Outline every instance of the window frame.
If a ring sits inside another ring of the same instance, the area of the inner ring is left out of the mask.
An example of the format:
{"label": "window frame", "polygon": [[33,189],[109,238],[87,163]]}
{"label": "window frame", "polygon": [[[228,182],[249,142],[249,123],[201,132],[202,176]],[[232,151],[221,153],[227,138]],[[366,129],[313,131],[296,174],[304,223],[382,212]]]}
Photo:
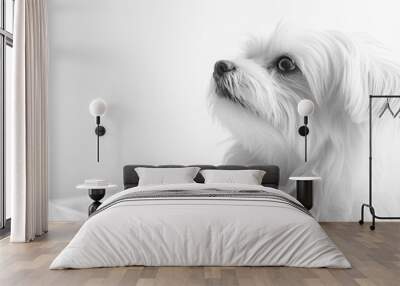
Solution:
{"label": "window frame", "polygon": [[[10,219],[6,219],[6,201],[5,178],[5,119],[6,75],[6,61],[7,57],[6,52],[7,46],[13,48],[13,33],[6,30],[6,22],[7,18],[6,3],[7,0],[0,0],[1,10],[0,33],[0,104],[0,236],[4,235],[4,233],[9,232],[10,224]],[[12,13],[11,17],[14,17],[15,0],[11,0],[13,6]]]}

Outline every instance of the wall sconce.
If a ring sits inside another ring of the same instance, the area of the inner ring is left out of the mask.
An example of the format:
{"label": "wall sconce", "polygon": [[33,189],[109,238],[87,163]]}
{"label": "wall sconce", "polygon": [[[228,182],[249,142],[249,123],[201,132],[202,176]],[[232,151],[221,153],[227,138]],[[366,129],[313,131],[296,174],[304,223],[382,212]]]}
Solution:
{"label": "wall sconce", "polygon": [[299,128],[298,130],[299,134],[305,138],[305,162],[307,162],[307,136],[309,133],[309,128],[307,127],[308,123],[308,116],[312,114],[314,110],[314,105],[312,101],[307,99],[302,99],[298,104],[298,111],[299,115],[304,117],[304,125]]}
{"label": "wall sconce", "polygon": [[92,100],[89,106],[89,110],[92,116],[96,117],[96,123],[97,127],[95,129],[95,133],[97,136],[97,162],[99,162],[99,137],[104,135],[106,133],[106,129],[102,126],[100,124],[100,117],[104,115],[106,111],[107,107],[107,106],[106,102],[102,99],[99,98]]}

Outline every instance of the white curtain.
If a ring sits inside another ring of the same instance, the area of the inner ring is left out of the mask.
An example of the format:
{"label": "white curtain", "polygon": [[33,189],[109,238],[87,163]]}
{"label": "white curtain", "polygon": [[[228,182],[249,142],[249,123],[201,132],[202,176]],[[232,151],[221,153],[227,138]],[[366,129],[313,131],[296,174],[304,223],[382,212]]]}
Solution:
{"label": "white curtain", "polygon": [[13,90],[10,100],[10,110],[8,114],[8,130],[5,136],[10,136],[9,151],[8,163],[11,194],[11,231],[10,242],[25,242],[30,241],[46,232],[48,228],[48,192],[47,125],[48,63],[47,18],[47,5],[46,0],[15,0],[14,38],[14,55]]}

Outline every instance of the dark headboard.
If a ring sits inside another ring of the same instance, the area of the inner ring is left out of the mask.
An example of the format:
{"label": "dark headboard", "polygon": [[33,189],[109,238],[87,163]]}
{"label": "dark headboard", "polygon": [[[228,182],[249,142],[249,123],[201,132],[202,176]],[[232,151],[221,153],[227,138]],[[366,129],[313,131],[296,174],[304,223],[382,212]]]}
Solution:
{"label": "dark headboard", "polygon": [[[274,165],[253,165],[249,166],[233,165],[221,165],[217,166],[211,165],[188,165],[199,167],[202,169],[210,169],[233,170],[240,170],[251,169],[262,170],[266,171],[262,181],[262,185],[267,187],[278,188],[279,184],[279,167]],[[151,165],[126,165],[123,169],[123,175],[124,189],[135,187],[138,186],[139,178],[135,170],[136,167],[161,168],[167,168],[186,167],[182,165],[161,165],[157,166]],[[204,183],[204,179],[200,173],[194,179],[198,183]]]}

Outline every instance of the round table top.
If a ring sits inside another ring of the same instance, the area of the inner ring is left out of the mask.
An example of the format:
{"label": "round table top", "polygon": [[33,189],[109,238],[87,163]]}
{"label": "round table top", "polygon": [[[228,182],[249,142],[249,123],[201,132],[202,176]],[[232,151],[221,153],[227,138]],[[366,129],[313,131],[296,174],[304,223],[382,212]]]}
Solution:
{"label": "round table top", "polygon": [[112,184],[100,185],[97,186],[93,185],[85,184],[81,184],[76,186],[77,189],[82,189],[86,190],[91,189],[109,189],[116,188],[117,186],[116,184]]}
{"label": "round table top", "polygon": [[308,181],[317,180],[321,180],[321,177],[313,176],[293,176],[295,177],[290,177],[289,180],[298,181]]}

